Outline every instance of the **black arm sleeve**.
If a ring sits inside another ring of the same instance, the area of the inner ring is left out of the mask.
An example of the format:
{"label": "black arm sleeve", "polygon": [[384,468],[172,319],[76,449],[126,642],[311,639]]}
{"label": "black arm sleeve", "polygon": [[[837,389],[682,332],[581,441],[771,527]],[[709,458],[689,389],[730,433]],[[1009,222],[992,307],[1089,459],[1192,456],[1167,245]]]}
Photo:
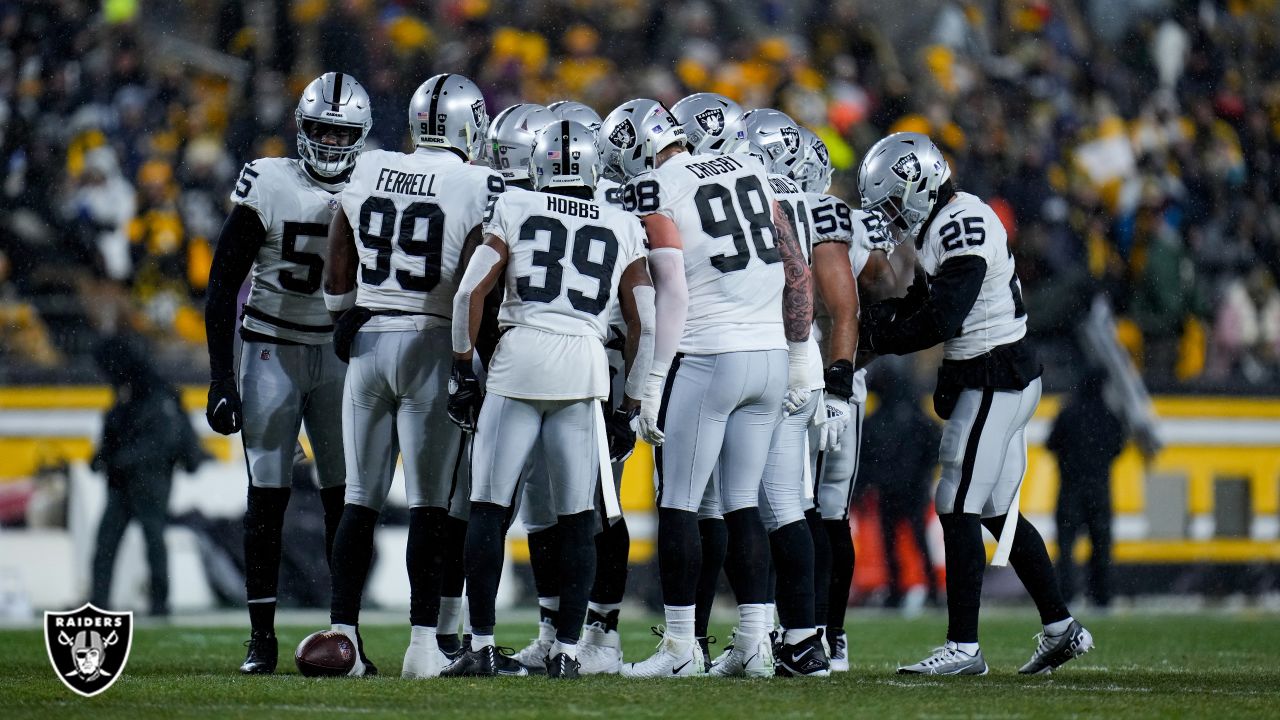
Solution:
{"label": "black arm sleeve", "polygon": [[236,205],[222,227],[213,257],[206,299],[205,318],[207,340],[212,381],[231,377],[234,373],[233,352],[236,321],[235,312],[238,293],[266,237],[266,231],[257,212],[243,205]]}
{"label": "black arm sleeve", "polygon": [[[946,260],[938,270],[938,274],[928,285],[928,295],[913,308],[908,307],[917,302],[903,302],[893,320],[874,326],[872,333],[875,353],[904,355],[931,347],[955,336],[964,319],[971,309],[981,289],[987,268],[985,260],[971,254]],[[909,292],[906,301],[921,294]]]}

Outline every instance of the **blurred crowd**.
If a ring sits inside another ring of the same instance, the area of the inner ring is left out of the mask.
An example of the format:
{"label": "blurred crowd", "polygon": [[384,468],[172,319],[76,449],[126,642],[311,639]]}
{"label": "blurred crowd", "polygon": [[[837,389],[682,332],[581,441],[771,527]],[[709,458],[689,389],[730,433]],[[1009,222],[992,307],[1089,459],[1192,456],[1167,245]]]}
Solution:
{"label": "blurred crowd", "polygon": [[1153,388],[1280,389],[1280,27],[1280,12],[1267,0],[939,0],[892,4],[859,0],[691,0],[678,4],[639,0],[237,0],[0,0],[0,380],[74,376],[98,336],[126,327],[157,339],[160,364],[199,381],[203,355],[202,301],[211,254],[238,166],[254,157],[295,153],[292,108],[302,85],[326,69],[359,77],[375,102],[371,146],[401,149],[408,139],[404,103],[420,81],[443,70],[467,73],[486,90],[491,114],[516,101],[582,100],[603,113],[630,97],[649,96],[671,103],[692,91],[719,91],[748,107],[777,106],[824,137],[838,170],[834,192],[853,201],[859,153],[887,131],[916,130],[932,135],[951,159],[960,188],[990,199],[1009,229],[1032,323],[1049,365],[1078,366],[1074,328],[1096,294],[1105,293],[1121,318],[1118,334]]}

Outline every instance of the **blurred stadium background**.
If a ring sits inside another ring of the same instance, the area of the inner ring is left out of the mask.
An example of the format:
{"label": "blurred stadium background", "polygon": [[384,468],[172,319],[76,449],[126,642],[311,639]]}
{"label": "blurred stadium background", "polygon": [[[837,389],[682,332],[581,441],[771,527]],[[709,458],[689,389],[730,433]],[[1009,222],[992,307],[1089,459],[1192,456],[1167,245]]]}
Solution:
{"label": "blurred stadium background", "polygon": [[[681,4],[634,0],[0,0],[0,615],[77,604],[87,593],[88,560],[104,494],[103,481],[87,468],[111,395],[92,358],[101,340],[126,330],[147,337],[156,367],[177,384],[214,463],[175,481],[168,538],[175,610],[240,605],[243,589],[237,564],[244,481],[240,440],[210,434],[202,418],[207,367],[202,310],[212,251],[237,171],[250,158],[294,154],[293,108],[302,85],[326,69],[357,76],[374,98],[373,146],[402,149],[408,140],[404,104],[422,79],[444,70],[465,73],[485,88],[491,115],[517,101],[583,100],[603,114],[623,100],[644,95],[672,103],[691,91],[719,91],[748,107],[777,106],[822,135],[838,168],[833,193],[855,201],[854,176],[861,151],[887,131],[928,132],[949,155],[963,188],[991,200],[1008,228],[1049,392],[1031,428],[1032,455],[1022,506],[1047,536],[1053,538],[1058,466],[1043,445],[1061,402],[1088,363],[1077,332],[1097,296],[1116,312],[1115,335],[1150,389],[1162,449],[1147,461],[1131,446],[1115,462],[1112,485],[1118,594],[1273,600],[1280,589],[1280,99],[1280,16],[1270,0],[921,0],[904,4],[861,0],[690,0]],[[863,482],[854,523],[859,562],[852,601],[874,603],[890,595],[875,485]],[[652,559],[650,459],[639,452],[629,467],[623,501],[634,519],[632,594],[648,594],[643,564]],[[384,606],[408,603],[402,563],[404,528],[389,512],[371,595]],[[118,561],[114,606],[143,608],[145,577],[140,538],[130,535]],[[323,566],[303,557],[283,592],[295,605],[327,605]],[[924,567],[906,526],[890,551],[904,554],[899,594],[941,569]],[[903,370],[925,393],[938,357],[925,356]],[[319,532],[304,502],[289,532]],[[901,248],[894,260],[908,278],[912,250]]]}

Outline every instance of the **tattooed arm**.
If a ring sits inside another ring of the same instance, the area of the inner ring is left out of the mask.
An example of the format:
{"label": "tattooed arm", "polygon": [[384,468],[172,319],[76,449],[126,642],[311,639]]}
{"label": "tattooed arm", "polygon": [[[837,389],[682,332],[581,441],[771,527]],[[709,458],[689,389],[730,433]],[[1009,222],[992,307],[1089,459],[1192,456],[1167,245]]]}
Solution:
{"label": "tattooed arm", "polygon": [[773,219],[777,241],[776,245],[782,257],[785,280],[783,295],[783,321],[787,341],[796,343],[808,341],[813,315],[813,298],[811,273],[790,220],[775,201],[773,208]]}

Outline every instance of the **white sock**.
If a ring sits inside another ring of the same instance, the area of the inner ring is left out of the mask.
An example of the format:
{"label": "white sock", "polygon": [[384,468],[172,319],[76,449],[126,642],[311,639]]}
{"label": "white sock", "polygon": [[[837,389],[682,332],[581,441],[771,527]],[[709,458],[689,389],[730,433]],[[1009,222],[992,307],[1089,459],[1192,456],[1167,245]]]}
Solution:
{"label": "white sock", "polygon": [[1065,633],[1069,628],[1073,621],[1073,617],[1069,616],[1062,620],[1052,623],[1043,626],[1045,634],[1049,636],[1056,636]]}
{"label": "white sock", "polygon": [[560,599],[557,595],[556,597],[538,597],[538,603],[540,607],[552,611],[558,611],[560,606]]}
{"label": "white sock", "polygon": [[588,602],[588,610],[603,615],[607,615],[612,612],[620,610],[621,606],[621,603],[614,603],[604,604],[592,602]]}
{"label": "white sock", "polygon": [[331,630],[342,632],[354,640],[357,636],[357,629],[355,625],[351,625],[335,623],[331,625]]}
{"label": "white sock", "polygon": [[975,656],[979,650],[979,643],[974,642],[970,643],[959,643],[948,640],[947,644],[957,650],[969,656]]}
{"label": "white sock", "polygon": [[766,628],[771,630],[781,626],[777,619],[775,603],[766,603],[764,604],[766,616]]}
{"label": "white sock", "polygon": [[743,637],[758,640],[766,636],[771,627],[765,604],[740,604],[739,609],[739,616],[738,633]]}
{"label": "white sock", "polygon": [[[556,632],[555,626],[550,620],[540,617],[539,624],[539,641],[546,643],[550,643],[555,640]],[[558,612],[560,604],[560,599],[557,595],[556,597],[539,597],[538,601],[540,608],[554,612]]]}
{"label": "white sock", "polygon": [[664,605],[664,611],[666,623],[666,635],[673,640],[682,643],[692,643],[694,639],[694,624],[695,606],[676,606]]}
{"label": "white sock", "polygon": [[471,651],[477,651],[487,646],[495,645],[495,640],[493,635],[479,635],[473,633],[471,643]]}
{"label": "white sock", "polygon": [[573,659],[577,660],[577,645],[574,643],[566,643],[556,639],[549,653],[550,658],[562,653]]}
{"label": "white sock", "polygon": [[802,629],[786,629],[783,635],[783,644],[792,645],[803,641],[813,636],[816,631],[814,628],[806,628]]}
{"label": "white sock", "polygon": [[411,644],[422,643],[428,643],[433,650],[437,647],[436,641],[437,631],[437,627],[417,626],[411,626]]}
{"label": "white sock", "polygon": [[437,626],[442,634],[451,635],[456,634],[459,630],[462,613],[463,597],[440,597],[440,607]]}

